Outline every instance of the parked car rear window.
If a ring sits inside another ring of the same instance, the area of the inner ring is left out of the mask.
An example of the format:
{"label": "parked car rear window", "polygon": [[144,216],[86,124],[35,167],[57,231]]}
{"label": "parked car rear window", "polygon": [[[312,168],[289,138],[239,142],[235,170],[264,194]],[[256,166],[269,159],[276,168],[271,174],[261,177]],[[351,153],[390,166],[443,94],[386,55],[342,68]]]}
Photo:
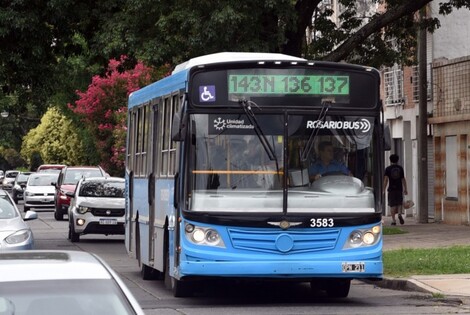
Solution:
{"label": "parked car rear window", "polygon": [[84,177],[96,177],[103,176],[100,169],[68,169],[66,172],[64,179],[63,184],[70,185],[76,185],[81,178]]}
{"label": "parked car rear window", "polygon": [[124,198],[124,190],[125,186],[124,182],[110,181],[88,181],[90,182],[85,182],[81,185],[79,195],[85,197],[105,197]]}
{"label": "parked car rear window", "polygon": [[52,182],[56,181],[58,176],[58,174],[48,174],[48,176],[32,175],[31,175],[29,180],[28,183],[29,186],[50,186]]}

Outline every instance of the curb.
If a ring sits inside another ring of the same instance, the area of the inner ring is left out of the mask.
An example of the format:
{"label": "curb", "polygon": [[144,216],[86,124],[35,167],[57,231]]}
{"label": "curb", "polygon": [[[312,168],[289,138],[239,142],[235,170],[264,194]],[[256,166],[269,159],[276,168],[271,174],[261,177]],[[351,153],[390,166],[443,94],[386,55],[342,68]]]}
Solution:
{"label": "curb", "polygon": [[431,294],[436,293],[443,293],[438,290],[413,279],[386,278],[381,279],[383,280],[362,280],[363,282],[374,285],[378,287],[395,290],[406,291],[411,291]]}

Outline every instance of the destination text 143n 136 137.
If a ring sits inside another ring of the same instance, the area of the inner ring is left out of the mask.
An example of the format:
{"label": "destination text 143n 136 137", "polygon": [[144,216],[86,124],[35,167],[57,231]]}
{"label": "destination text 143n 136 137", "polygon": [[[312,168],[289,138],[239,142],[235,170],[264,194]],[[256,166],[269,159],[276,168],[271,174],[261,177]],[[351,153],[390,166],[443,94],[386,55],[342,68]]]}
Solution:
{"label": "destination text 143n 136 137", "polygon": [[345,96],[349,95],[349,76],[319,75],[229,75],[228,80],[228,90],[229,94],[278,94],[283,95],[287,94],[302,95],[340,95]]}

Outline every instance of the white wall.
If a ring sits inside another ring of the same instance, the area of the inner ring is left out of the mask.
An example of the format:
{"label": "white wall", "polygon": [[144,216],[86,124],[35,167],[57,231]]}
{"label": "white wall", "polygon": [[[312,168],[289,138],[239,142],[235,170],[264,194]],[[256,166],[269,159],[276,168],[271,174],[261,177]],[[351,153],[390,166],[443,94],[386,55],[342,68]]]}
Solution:
{"label": "white wall", "polygon": [[458,10],[454,10],[451,14],[446,16],[438,15],[439,5],[439,1],[431,1],[431,13],[433,17],[438,17],[440,21],[441,27],[434,32],[433,37],[433,59],[443,58],[452,59],[464,56],[470,55],[470,10],[465,8]]}

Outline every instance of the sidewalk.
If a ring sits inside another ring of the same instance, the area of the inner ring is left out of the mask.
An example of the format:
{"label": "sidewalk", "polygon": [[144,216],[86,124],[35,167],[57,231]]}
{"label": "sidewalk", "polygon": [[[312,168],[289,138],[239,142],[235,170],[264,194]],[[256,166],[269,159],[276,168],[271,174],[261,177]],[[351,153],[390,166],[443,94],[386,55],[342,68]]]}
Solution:
{"label": "sidewalk", "polygon": [[[433,223],[421,224],[416,222],[415,218],[411,217],[406,217],[404,226],[398,223],[398,227],[408,232],[408,233],[397,235],[388,235],[384,236],[383,251],[405,248],[430,248],[447,247],[457,245],[469,245],[470,241],[470,226],[450,225],[438,223]],[[453,296],[470,297],[470,274],[461,274],[449,275],[420,276],[412,276],[407,279],[403,278],[384,278],[382,281],[374,282],[377,286],[398,290],[415,291],[447,296]],[[391,217],[384,217],[384,226],[391,226]]]}

